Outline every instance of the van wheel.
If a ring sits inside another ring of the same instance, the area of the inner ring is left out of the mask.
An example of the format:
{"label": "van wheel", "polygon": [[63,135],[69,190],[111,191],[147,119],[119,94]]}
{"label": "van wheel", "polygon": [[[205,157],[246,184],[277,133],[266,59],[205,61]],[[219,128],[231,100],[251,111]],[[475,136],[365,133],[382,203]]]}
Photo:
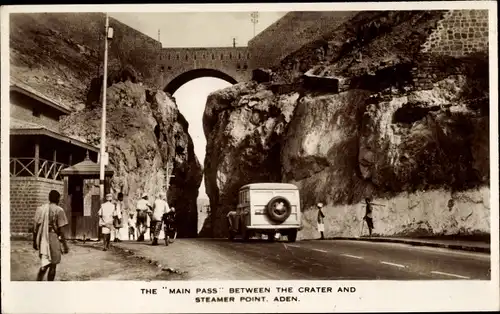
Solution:
{"label": "van wheel", "polygon": [[289,242],[295,242],[297,237],[297,230],[293,230],[288,233],[287,238]]}
{"label": "van wheel", "polygon": [[284,222],[291,214],[291,206],[289,201],[284,197],[280,196],[276,196],[270,200],[266,207],[266,211],[269,218],[275,222],[280,223]]}

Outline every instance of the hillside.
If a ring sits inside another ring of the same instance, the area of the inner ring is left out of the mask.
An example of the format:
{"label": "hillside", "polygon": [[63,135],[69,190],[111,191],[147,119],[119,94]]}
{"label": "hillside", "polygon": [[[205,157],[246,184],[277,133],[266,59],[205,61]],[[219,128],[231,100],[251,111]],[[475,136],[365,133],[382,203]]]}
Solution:
{"label": "hillside", "polygon": [[[50,98],[71,108],[83,108],[86,101],[88,88],[92,79],[102,74],[105,15],[100,13],[32,13],[28,14],[10,14],[10,50],[11,76],[23,81],[39,92]],[[151,86],[156,57],[156,50],[162,47],[160,43],[114,19],[110,18],[110,26],[114,28],[114,37],[109,46],[109,72],[111,77],[121,69],[125,67],[132,67],[143,81]]]}

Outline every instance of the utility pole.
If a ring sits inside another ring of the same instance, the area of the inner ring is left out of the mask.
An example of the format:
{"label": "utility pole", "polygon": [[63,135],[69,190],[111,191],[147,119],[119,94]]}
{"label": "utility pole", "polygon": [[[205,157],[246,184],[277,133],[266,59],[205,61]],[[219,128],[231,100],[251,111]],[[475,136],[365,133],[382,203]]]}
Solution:
{"label": "utility pole", "polygon": [[258,22],[259,13],[257,12],[252,12],[251,15],[251,21],[253,24],[253,37],[255,37],[256,29],[256,25]]}
{"label": "utility pole", "polygon": [[106,12],[105,33],[104,66],[103,73],[102,101],[102,108],[101,131],[100,156],[99,160],[100,164],[100,196],[101,202],[104,202],[104,197],[105,189],[104,185],[105,181],[105,165],[108,160],[106,153],[106,102],[107,80],[107,74],[108,52],[108,36],[111,40],[113,31],[109,26],[109,17]]}
{"label": "utility pole", "polygon": [[160,37],[160,29],[158,29],[158,42],[161,42]]}
{"label": "utility pole", "polygon": [[233,38],[233,48],[237,47],[236,46],[236,38]]}

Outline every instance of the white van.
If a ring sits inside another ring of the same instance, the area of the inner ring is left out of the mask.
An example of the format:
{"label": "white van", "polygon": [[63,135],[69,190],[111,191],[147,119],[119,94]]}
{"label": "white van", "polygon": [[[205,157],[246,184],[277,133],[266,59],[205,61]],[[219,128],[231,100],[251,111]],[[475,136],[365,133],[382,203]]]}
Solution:
{"label": "white van", "polygon": [[285,183],[255,183],[246,185],[240,188],[239,193],[239,201],[236,210],[229,212],[227,216],[229,227],[229,239],[233,240],[237,236],[241,236],[243,240],[247,240],[251,237],[258,234],[266,234],[271,242],[278,233],[286,236],[289,242],[296,242],[297,233],[301,228],[301,215],[299,190],[296,185]]}

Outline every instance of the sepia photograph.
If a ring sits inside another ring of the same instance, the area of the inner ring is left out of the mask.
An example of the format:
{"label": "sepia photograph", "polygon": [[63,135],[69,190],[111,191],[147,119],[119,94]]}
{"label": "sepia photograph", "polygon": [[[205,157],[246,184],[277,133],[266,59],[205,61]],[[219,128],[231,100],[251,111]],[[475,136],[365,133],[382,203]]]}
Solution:
{"label": "sepia photograph", "polygon": [[[3,11],[2,21],[2,266],[9,264],[8,273],[2,272],[2,279],[17,284],[42,281],[71,282],[136,282],[136,298],[163,289],[171,295],[192,295],[188,302],[234,307],[253,302],[260,304],[300,303],[306,294],[322,300],[342,292],[354,294],[363,282],[411,282],[480,283],[498,282],[498,181],[497,142],[492,147],[492,124],[497,124],[497,90],[492,101],[492,55],[496,59],[496,13],[487,7],[391,9],[392,4],[383,9],[347,9],[287,10],[284,4],[280,10],[208,10],[122,10],[117,7],[90,12],[65,10]],[[301,285],[277,289],[276,297],[265,295],[276,288],[253,281],[273,281],[281,288],[289,281],[300,281]],[[212,289],[194,282],[220,282]],[[138,282],[161,283],[152,290]],[[241,282],[236,286],[221,285],[230,281]],[[348,281],[349,286],[339,286],[338,281]]]}

